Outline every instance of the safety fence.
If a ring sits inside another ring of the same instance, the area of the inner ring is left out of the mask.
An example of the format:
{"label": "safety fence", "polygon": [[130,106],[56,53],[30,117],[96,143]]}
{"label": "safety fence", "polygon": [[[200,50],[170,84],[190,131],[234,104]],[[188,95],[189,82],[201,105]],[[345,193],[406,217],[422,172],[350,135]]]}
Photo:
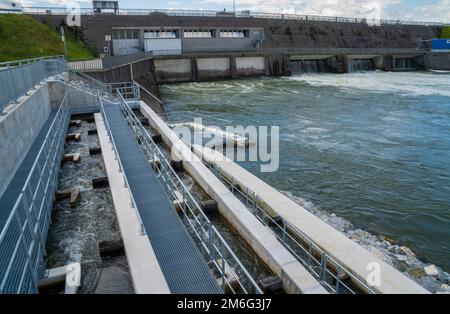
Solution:
{"label": "safety fence", "polygon": [[[154,161],[153,168],[168,198],[179,207],[182,219],[188,230],[193,237],[200,251],[214,274],[220,279],[219,283],[224,292],[237,293],[262,293],[261,289],[218,231],[211,222],[175,171],[159,148],[120,93],[118,92],[119,103],[122,112],[148,160]],[[102,111],[104,115],[104,109]]]}
{"label": "safety fence", "polygon": [[[247,10],[233,12],[229,11],[199,10],[154,9],[120,9],[115,13],[109,12],[105,10],[103,14],[112,15],[112,14],[123,15],[142,15],[165,16],[185,16],[208,17],[221,17],[250,18],[293,20],[312,21],[320,21],[340,23],[360,23],[380,25],[410,25],[439,26],[445,24],[441,22],[411,21],[405,20],[381,19],[363,18],[325,16],[313,15],[290,14],[258,12]],[[63,15],[74,14],[75,12],[69,9],[62,7],[24,7],[22,12],[27,14],[48,15]],[[96,12],[91,8],[81,8],[76,13],[83,15],[94,15],[103,13]]]}
{"label": "safety fence", "polygon": [[63,56],[57,56],[55,57],[51,57],[32,59],[22,60],[0,63],[0,113],[7,106],[12,103],[17,102],[19,98],[26,95],[31,90],[48,78],[67,71],[67,65]]}
{"label": "safety fence", "polygon": [[0,237],[0,293],[36,293],[38,289],[38,282],[44,271],[44,263],[43,259],[54,196],[60,164],[64,148],[64,140],[69,120],[69,102],[68,93],[66,93],[46,135],[43,143],[36,157],[22,189],[5,223],[1,228]]}
{"label": "safety fence", "polygon": [[141,52],[130,54],[125,55],[109,56],[102,58],[88,60],[72,61],[68,63],[70,69],[80,71],[94,71],[105,70],[144,60],[150,59],[154,56],[152,51],[147,51],[145,52]]}
{"label": "safety fence", "polygon": [[308,271],[330,292],[338,294],[350,294],[367,293],[372,294],[376,292],[365,282],[355,276],[326,252],[317,245],[305,234],[286,220],[280,216],[276,217],[271,216],[262,204],[263,202],[261,197],[251,190],[244,186],[239,184],[232,176],[223,174],[220,169],[213,163],[204,161],[204,163],[246,206],[253,215],[262,223],[271,229],[279,240]]}

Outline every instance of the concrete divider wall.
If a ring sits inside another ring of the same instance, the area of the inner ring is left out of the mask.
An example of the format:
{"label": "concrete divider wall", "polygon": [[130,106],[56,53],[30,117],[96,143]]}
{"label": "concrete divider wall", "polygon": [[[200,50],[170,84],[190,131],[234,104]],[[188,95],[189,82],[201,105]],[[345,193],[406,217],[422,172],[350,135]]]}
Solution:
{"label": "concrete divider wall", "polygon": [[10,106],[5,109],[6,115],[0,117],[0,189],[0,195],[3,194],[15,172],[24,158],[38,133],[49,117],[51,109],[49,92],[47,83],[43,83],[28,95],[21,98],[19,103]]}
{"label": "concrete divider wall", "polygon": [[222,215],[228,222],[238,233],[253,249],[262,261],[276,274],[282,279],[286,291],[290,293],[314,293],[323,294],[327,292],[320,284],[295,258],[277,239],[273,232],[259,221],[227,188],[189,149],[162,120],[159,116],[148,107],[145,103],[141,101],[141,112],[148,118],[151,125],[161,135],[164,142],[170,147],[172,147],[172,151],[177,157],[183,161],[183,167],[194,179],[210,197],[217,201],[219,210]]}
{"label": "concrete divider wall", "polygon": [[219,79],[226,78],[230,78],[231,74],[230,63],[230,58],[226,57],[219,58],[197,58],[197,65],[198,79],[201,80]]}
{"label": "concrete divider wall", "polygon": [[449,71],[450,69],[450,53],[428,53],[424,55],[423,59],[422,64],[426,69],[437,70],[445,70]]}
{"label": "concrete divider wall", "polygon": [[236,57],[236,66],[237,76],[249,76],[264,75],[266,72],[266,62],[265,57],[261,56],[257,57]]}
{"label": "concrete divider wall", "polygon": [[[81,26],[79,30],[83,39],[89,47],[94,47],[99,55],[108,44],[105,39],[105,34],[110,34],[113,27],[128,27],[132,28],[145,27],[167,27],[174,26],[185,29],[194,28],[206,29],[225,28],[233,29],[237,27],[250,29],[259,28],[264,28],[264,48],[326,47],[397,48],[417,48],[417,37],[424,39],[439,37],[441,26],[395,25],[382,25],[378,27],[372,27],[364,23],[340,23],[321,21],[306,21],[283,19],[243,18],[223,17],[179,16],[168,16],[164,14],[132,15],[95,14],[95,15],[81,15]],[[66,20],[66,15],[32,15],[34,18],[55,26],[62,25]],[[216,39],[208,38],[208,43]]]}
{"label": "concrete divider wall", "polygon": [[192,81],[192,70],[191,59],[176,59],[156,60],[154,61],[155,65],[156,78],[159,83],[182,82]]}
{"label": "concrete divider wall", "polygon": [[[98,112],[99,110],[97,99],[97,95],[92,92],[88,92],[79,88],[59,81],[56,81],[51,83],[52,94],[56,92],[56,96],[51,96],[56,99],[64,97],[66,91],[68,91],[69,103],[69,107],[72,114],[80,114],[87,113]],[[58,104],[57,102],[53,101],[53,103]]]}
{"label": "concrete divider wall", "polygon": [[379,267],[380,285],[370,287],[379,293],[391,294],[396,293],[429,293],[425,289],[377,257],[367,251],[361,246],[344,235],[263,181],[218,152],[207,148],[193,150],[199,157],[216,164],[224,176],[229,178],[237,185],[246,187],[258,195],[260,205],[267,210],[280,216],[288,224],[288,228],[300,238],[304,237],[296,229],[301,231],[330,256],[337,261],[348,271],[364,283],[375,267]]}
{"label": "concrete divider wall", "polygon": [[95,113],[95,119],[96,125],[106,171],[108,176],[109,183],[116,215],[127,258],[128,265],[131,275],[134,289],[137,294],[145,293],[160,294],[164,294],[171,293],[166,281],[147,235],[140,233],[140,223],[136,208],[132,208],[132,200],[128,189],[124,184],[124,178],[111,143],[109,139],[103,118],[100,113]]}

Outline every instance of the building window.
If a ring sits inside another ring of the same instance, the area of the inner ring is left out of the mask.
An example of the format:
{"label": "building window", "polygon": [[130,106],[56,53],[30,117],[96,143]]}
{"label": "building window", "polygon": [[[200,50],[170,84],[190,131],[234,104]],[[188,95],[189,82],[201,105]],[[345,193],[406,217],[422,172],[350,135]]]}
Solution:
{"label": "building window", "polygon": [[177,33],[179,32],[176,30],[146,30],[144,33],[144,38],[178,38]]}
{"label": "building window", "polygon": [[185,38],[210,38],[214,37],[214,30],[184,30],[183,34]]}
{"label": "building window", "polygon": [[113,39],[117,40],[118,39],[139,39],[139,31],[137,30],[115,30],[112,32],[113,38]]}
{"label": "building window", "polygon": [[221,30],[220,33],[220,37],[229,38],[244,38],[249,37],[249,31],[247,30]]}

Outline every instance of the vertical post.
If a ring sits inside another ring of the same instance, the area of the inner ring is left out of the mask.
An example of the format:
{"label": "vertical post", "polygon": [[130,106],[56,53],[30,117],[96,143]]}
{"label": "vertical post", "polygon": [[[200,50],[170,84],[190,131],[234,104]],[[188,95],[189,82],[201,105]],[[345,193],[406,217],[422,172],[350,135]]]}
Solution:
{"label": "vertical post", "polygon": [[225,259],[223,247],[224,245],[221,241],[221,247],[220,245],[221,250],[220,255],[221,253],[221,266],[222,282],[222,286],[225,292]]}
{"label": "vertical post", "polygon": [[15,84],[12,73],[13,69],[9,68],[9,67],[8,65],[8,70],[10,75],[12,90],[13,88],[14,98],[14,102],[16,102],[18,98],[18,96],[15,86]]}
{"label": "vertical post", "polygon": [[67,61],[68,56],[67,55],[67,49],[65,37],[64,27],[62,25],[61,28],[61,38],[63,42],[64,46],[65,57]]}
{"label": "vertical post", "polygon": [[212,227],[212,225],[210,222],[209,227],[209,253],[210,261],[213,261],[215,259],[214,244],[214,239],[213,237],[214,235]]}

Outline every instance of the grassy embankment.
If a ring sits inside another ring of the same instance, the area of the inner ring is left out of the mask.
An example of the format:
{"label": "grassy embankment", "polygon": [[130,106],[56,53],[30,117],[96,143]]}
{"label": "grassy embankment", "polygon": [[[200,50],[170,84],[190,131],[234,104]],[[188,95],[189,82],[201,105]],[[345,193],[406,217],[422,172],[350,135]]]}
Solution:
{"label": "grassy embankment", "polygon": [[442,38],[446,39],[450,38],[450,26],[444,26],[442,29],[440,38]]}
{"label": "grassy embankment", "polygon": [[[54,28],[38,21],[27,15],[15,14],[0,14],[0,62],[14,60],[56,55],[64,55],[64,47],[59,32]],[[82,42],[77,40],[74,34],[66,30],[66,38],[68,54],[68,60],[90,59],[94,57],[90,50],[86,48]]]}

